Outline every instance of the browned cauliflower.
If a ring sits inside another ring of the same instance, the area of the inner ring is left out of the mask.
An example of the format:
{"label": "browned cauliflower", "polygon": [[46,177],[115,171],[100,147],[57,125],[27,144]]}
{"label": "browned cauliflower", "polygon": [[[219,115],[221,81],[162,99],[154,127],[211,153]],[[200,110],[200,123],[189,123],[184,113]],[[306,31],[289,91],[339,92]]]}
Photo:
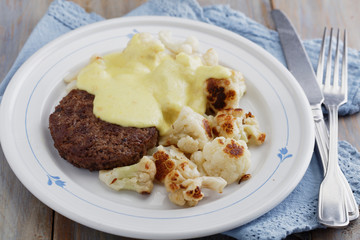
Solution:
{"label": "browned cauliflower", "polygon": [[167,147],[159,146],[153,155],[153,159],[157,168],[156,179],[164,184],[169,194],[170,201],[180,206],[195,206],[199,201],[203,199],[204,195],[201,190],[203,188],[207,188],[221,193],[226,185],[226,181],[220,177],[215,177],[199,176],[201,175],[197,169],[196,164],[191,161],[174,146]]}
{"label": "browned cauliflower", "polygon": [[139,193],[151,193],[153,186],[153,182],[156,172],[156,167],[154,162],[148,157],[144,156],[138,163],[133,165],[122,167],[115,168],[111,170],[103,170],[99,171],[99,179],[103,182],[109,187],[113,189],[118,191],[123,189],[135,191]]}
{"label": "browned cauliflower", "polygon": [[248,142],[248,144],[253,144],[260,145],[265,141],[266,135],[265,133],[259,130],[259,124],[254,115],[253,116],[251,112],[249,112],[245,114],[245,118],[243,120],[243,124],[244,130],[247,136]]}
{"label": "browned cauliflower", "polygon": [[217,137],[212,141],[206,144],[202,152],[200,151],[196,152],[191,155],[191,160],[197,165],[199,170],[203,175],[210,176],[220,177],[226,180],[228,184],[232,183],[239,180],[244,175],[249,168],[251,163],[250,158],[250,153],[245,142],[242,140],[237,140],[229,138]]}
{"label": "browned cauliflower", "polygon": [[191,207],[197,205],[199,201],[203,199],[204,195],[201,189],[206,188],[222,193],[223,189],[227,184],[227,183],[223,178],[219,177],[212,177],[206,176],[187,179],[183,174],[184,172],[180,170],[173,170],[166,176],[164,184],[166,188],[169,193],[169,200],[177,205],[182,206],[186,205]]}
{"label": "browned cauliflower", "polygon": [[239,72],[232,70],[232,75],[227,79],[220,79],[210,78],[205,81],[205,85],[204,90],[206,95],[207,101],[207,111],[210,113],[216,113],[220,110],[230,108],[234,108],[238,107],[239,102],[240,98],[245,94],[246,88],[245,81],[243,75]]}
{"label": "browned cauliflower", "polygon": [[265,140],[266,134],[259,130],[259,125],[254,115],[251,114],[251,112],[245,113],[242,109],[238,108],[232,108],[219,111],[215,117],[211,117],[209,118],[212,128],[212,132],[214,136],[221,136],[227,138],[232,138],[236,140],[243,140],[249,144],[254,144],[258,145],[262,144]]}
{"label": "browned cauliflower", "polygon": [[204,145],[212,139],[211,127],[207,119],[201,115],[195,112],[189,107],[184,107],[181,111],[178,117],[170,129],[165,136],[161,137],[159,144],[166,146],[171,145],[175,145],[182,151],[186,153],[192,153],[203,148]]}
{"label": "browned cauliflower", "polygon": [[150,157],[155,163],[157,171],[156,172],[155,179],[162,183],[164,183],[166,175],[168,175],[172,171],[179,168],[183,169],[186,173],[186,178],[194,178],[200,176],[199,172],[196,165],[187,158],[179,149],[174,146],[164,147],[161,145],[156,148],[152,150],[153,153],[151,157]]}

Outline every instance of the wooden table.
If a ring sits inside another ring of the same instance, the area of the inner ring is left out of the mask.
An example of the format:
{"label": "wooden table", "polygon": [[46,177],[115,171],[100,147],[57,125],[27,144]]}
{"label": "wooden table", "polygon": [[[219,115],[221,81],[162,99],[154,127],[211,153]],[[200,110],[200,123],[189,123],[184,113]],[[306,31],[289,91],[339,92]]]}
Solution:
{"label": "wooden table", "polygon": [[[1,149],[0,151],[0,239],[115,239],[124,239],[124,238],[91,229],[66,218],[46,206],[33,196],[19,181],[10,168]],[[274,28],[270,13],[270,9],[277,8],[283,10],[290,18],[303,39],[320,38],[324,26],[347,28],[349,35],[349,46],[360,50],[360,30],[358,25],[360,21],[360,1],[346,0],[337,1],[333,0],[301,0],[297,1],[277,0],[213,0],[209,1],[199,0],[200,5],[219,4],[228,4],[234,9],[241,11],[248,16],[270,28]],[[24,43],[37,23],[47,10],[51,0],[0,0],[0,79],[3,79],[13,63]],[[143,0],[74,0],[89,12],[93,11],[107,18],[120,17],[146,1]],[[352,222],[346,229],[334,229],[316,230],[290,236],[286,239],[360,239],[360,220]],[[339,138],[349,142],[358,149],[360,149],[360,114],[340,118]],[[219,235],[210,237],[214,239],[219,239]]]}

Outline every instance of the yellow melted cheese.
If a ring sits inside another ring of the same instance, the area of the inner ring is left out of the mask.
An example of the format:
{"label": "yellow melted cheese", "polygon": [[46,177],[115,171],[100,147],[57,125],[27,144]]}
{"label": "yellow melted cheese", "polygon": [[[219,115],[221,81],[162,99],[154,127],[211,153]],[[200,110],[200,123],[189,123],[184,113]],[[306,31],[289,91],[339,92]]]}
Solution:
{"label": "yellow melted cheese", "polygon": [[145,39],[142,34],[135,34],[123,52],[109,54],[102,57],[98,57],[80,72],[77,79],[77,87],[95,95],[93,112],[96,116],[105,121],[123,126],[129,126],[141,128],[155,126],[163,136],[171,126],[184,106],[188,106],[200,114],[204,114],[206,109],[206,97],[204,91],[204,81],[209,78],[228,78],[231,74],[230,69],[220,66],[207,66],[203,65],[200,57],[183,53],[175,55],[168,53],[162,43],[158,41]]}

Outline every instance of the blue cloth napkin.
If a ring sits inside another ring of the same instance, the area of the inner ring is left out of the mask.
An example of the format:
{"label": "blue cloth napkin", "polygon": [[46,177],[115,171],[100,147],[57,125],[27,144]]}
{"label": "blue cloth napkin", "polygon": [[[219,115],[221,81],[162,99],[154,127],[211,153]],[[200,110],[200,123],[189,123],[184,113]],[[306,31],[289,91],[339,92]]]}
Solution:
{"label": "blue cloth napkin", "polygon": [[[223,233],[238,239],[281,239],[290,234],[323,227],[317,221],[316,216],[319,186],[322,179],[322,172],[315,154],[307,171],[301,182],[291,194],[279,205],[261,217],[247,224]],[[225,5],[219,5],[202,7],[194,0],[173,1],[159,0],[150,0],[131,12],[126,16],[154,15],[171,16],[196,20],[219,26],[239,34],[261,46],[277,58],[280,62],[285,63],[277,33],[248,18],[243,14]],[[40,21],[28,39],[11,69],[0,85],[0,97],[2,96],[7,85],[16,71],[26,59],[45,44],[63,34],[84,25],[103,20],[102,16],[92,13],[87,13],[76,4],[62,0],[55,0],[50,6],[47,13]],[[341,141],[339,145],[339,163],[354,192],[356,200],[360,202],[360,153],[347,142]],[[341,115],[358,113],[360,105],[359,81],[360,73],[360,59],[359,52],[353,49],[349,49],[349,100],[347,104],[342,106],[340,110]],[[316,65],[320,47],[321,40],[304,41],[305,47],[314,66]]]}

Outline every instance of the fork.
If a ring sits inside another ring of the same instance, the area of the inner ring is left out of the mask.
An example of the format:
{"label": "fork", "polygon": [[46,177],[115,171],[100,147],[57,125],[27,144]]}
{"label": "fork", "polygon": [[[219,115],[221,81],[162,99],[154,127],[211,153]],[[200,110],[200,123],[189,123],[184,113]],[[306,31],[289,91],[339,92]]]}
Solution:
{"label": "fork", "polygon": [[325,27],[319,60],[317,75],[320,84],[324,95],[324,105],[328,108],[329,114],[330,128],[328,162],[324,179],[320,186],[319,197],[319,203],[318,214],[319,222],[325,225],[333,227],[340,227],[348,225],[350,220],[356,219],[359,215],[358,206],[355,200],[350,187],[338,164],[338,107],[347,101],[347,56],[346,29],[344,32],[341,85],[339,82],[339,46],[340,30],[337,31],[337,38],[335,54],[333,78],[331,82],[332,50],[332,35],[333,29],[330,30],[329,46],[325,79],[323,83],[323,71],[325,48],[326,29]]}
{"label": "fork", "polygon": [[[359,218],[359,209],[355,199],[352,191],[343,173],[339,171],[340,177],[341,175],[342,182],[345,188],[345,201],[346,207],[348,211],[350,221]],[[326,34],[326,29],[325,27],[324,32],[319,59],[317,71],[317,78],[321,86],[323,79],[324,64],[324,60],[325,50],[324,50]],[[343,79],[347,80],[347,46],[346,31],[344,31],[344,38],[343,45],[344,43],[343,54],[343,60],[342,73]],[[328,136],[323,139],[328,150],[329,147],[329,134],[326,128],[325,130]],[[323,162],[324,174],[326,174],[327,166],[327,161]],[[321,154],[325,154],[324,159],[328,159],[328,152],[325,151]],[[323,201],[320,197],[318,201]],[[340,41],[337,37],[337,43]],[[338,76],[338,70],[337,70],[336,76]],[[336,58],[337,63],[339,58]],[[338,52],[338,45],[336,52]],[[347,94],[347,91],[344,92]],[[331,67],[331,61],[330,64]]]}

